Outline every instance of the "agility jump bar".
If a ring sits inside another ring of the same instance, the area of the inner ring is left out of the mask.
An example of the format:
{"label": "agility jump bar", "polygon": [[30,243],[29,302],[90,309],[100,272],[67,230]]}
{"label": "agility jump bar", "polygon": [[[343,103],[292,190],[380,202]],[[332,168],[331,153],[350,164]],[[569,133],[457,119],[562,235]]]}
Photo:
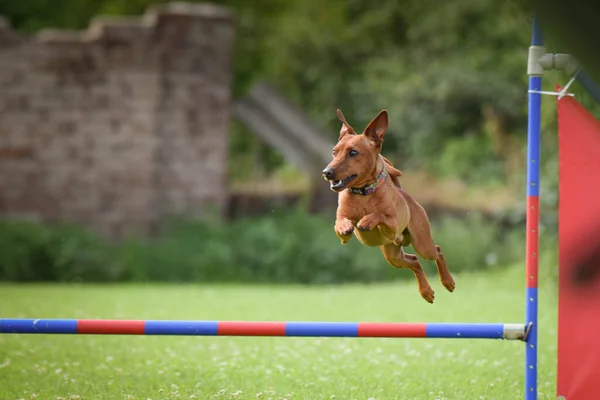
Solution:
{"label": "agility jump bar", "polygon": [[0,319],[0,334],[88,334],[111,335],[169,335],[192,336],[237,336],[314,337],[417,338],[451,338],[525,340],[526,332],[525,324],[475,323],[399,323],[377,322],[279,322],[239,321],[192,321],[160,320],[52,319]]}

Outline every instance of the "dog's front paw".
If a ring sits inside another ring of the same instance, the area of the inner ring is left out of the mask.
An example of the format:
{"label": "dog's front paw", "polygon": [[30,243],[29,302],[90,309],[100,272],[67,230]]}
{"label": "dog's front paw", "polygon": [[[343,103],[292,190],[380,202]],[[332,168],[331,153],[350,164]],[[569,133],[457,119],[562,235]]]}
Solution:
{"label": "dog's front paw", "polygon": [[351,221],[347,219],[343,219],[345,220],[340,220],[336,221],[335,226],[335,231],[338,236],[342,239],[342,243],[346,243],[350,238],[354,230],[354,227]]}
{"label": "dog's front paw", "polygon": [[367,221],[362,220],[357,223],[357,229],[364,232],[365,231],[370,231],[373,229],[374,225],[371,224]]}
{"label": "dog's front paw", "polygon": [[354,230],[354,227],[352,226],[345,230],[339,231],[339,235],[342,236],[351,236]]}
{"label": "dog's front paw", "polygon": [[370,231],[377,225],[381,222],[379,218],[374,214],[370,214],[363,217],[357,224],[357,228],[361,231]]}

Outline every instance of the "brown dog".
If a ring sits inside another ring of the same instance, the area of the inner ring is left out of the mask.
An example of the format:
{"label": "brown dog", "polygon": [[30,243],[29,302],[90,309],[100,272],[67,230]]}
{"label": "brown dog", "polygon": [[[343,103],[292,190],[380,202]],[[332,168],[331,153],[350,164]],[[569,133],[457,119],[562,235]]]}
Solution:
{"label": "brown dog", "polygon": [[447,268],[445,260],[439,246],[435,245],[431,232],[428,216],[422,206],[407,192],[400,186],[399,177],[403,174],[386,159],[380,153],[388,123],[387,111],[383,110],[369,123],[362,134],[357,134],[348,123],[341,111],[337,109],[337,114],[342,125],[337,145],[333,149],[333,160],[323,171],[324,178],[329,181],[332,190],[339,193],[335,225],[335,232],[343,244],[347,243],[354,233],[359,241],[365,246],[379,246],[386,260],[395,268],[410,268],[416,277],[420,294],[426,301],[433,303],[434,293],[416,256],[404,253],[403,248],[411,244],[419,255],[425,259],[435,260],[441,282],[448,291],[452,292],[456,284]]}

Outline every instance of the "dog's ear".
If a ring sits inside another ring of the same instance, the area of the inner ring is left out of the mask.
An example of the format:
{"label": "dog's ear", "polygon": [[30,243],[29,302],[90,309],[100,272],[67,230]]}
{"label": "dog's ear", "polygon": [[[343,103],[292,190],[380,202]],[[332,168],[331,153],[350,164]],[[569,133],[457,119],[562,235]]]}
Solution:
{"label": "dog's ear", "polygon": [[366,127],[363,134],[367,136],[374,143],[379,146],[383,143],[383,138],[388,126],[388,115],[386,110],[382,110]]}
{"label": "dog's ear", "polygon": [[337,115],[338,119],[342,122],[342,125],[339,136],[338,141],[342,139],[342,137],[348,134],[352,134],[351,135],[355,134],[355,132],[353,128],[349,125],[340,109],[337,109]]}

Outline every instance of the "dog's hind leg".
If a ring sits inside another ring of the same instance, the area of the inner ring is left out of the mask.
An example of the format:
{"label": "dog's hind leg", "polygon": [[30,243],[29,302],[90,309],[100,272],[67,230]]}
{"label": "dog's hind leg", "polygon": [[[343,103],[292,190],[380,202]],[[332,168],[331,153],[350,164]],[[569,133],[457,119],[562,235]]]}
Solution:
{"label": "dog's hind leg", "polygon": [[455,282],[447,267],[444,256],[439,246],[435,244],[431,234],[429,224],[421,224],[415,228],[411,228],[409,223],[409,227],[411,243],[417,254],[418,254],[423,258],[429,260],[434,260],[436,265],[439,277],[442,284],[449,292],[453,292],[455,288]]}
{"label": "dog's hind leg", "polygon": [[455,282],[447,267],[444,256],[439,246],[435,244],[431,231],[430,223],[427,215],[423,207],[412,198],[412,196],[405,191],[400,189],[409,207],[411,216],[408,227],[410,242],[418,255],[425,259],[435,261],[439,277],[442,284],[448,291],[453,292],[455,288]]}
{"label": "dog's hind leg", "polygon": [[385,258],[393,267],[400,268],[407,268],[412,270],[416,278],[418,286],[418,289],[422,297],[429,303],[433,303],[434,299],[434,292],[430,285],[424,272],[416,256],[411,254],[405,254],[402,248],[391,243],[380,247],[381,250]]}

